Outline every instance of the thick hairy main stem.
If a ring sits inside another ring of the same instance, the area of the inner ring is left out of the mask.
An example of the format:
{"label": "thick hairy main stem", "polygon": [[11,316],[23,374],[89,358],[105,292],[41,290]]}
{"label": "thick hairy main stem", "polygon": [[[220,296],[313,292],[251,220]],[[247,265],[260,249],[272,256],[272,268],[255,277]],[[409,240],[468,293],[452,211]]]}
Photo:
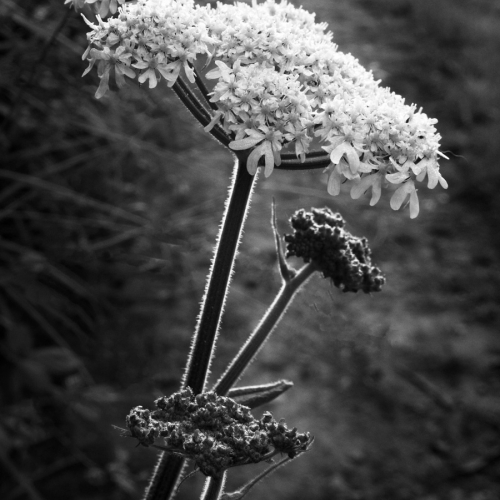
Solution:
{"label": "thick hairy main stem", "polygon": [[[182,386],[191,388],[196,395],[204,390],[227,293],[236,255],[254,184],[256,177],[249,174],[246,167],[247,154],[240,154],[236,159],[233,173],[232,184],[229,190],[229,194],[215,251],[213,263],[211,267],[198,321],[195,331]],[[145,500],[166,500],[172,497],[183,467],[183,458],[163,453],[156,468],[145,496]]]}
{"label": "thick hairy main stem", "polygon": [[222,223],[220,234],[215,251],[215,255],[208,279],[207,286],[194,336],[193,342],[183,383],[183,387],[190,387],[196,395],[204,390],[217,334],[232,272],[236,254],[248,208],[255,177],[249,174],[246,167],[246,155],[236,160],[232,184]]}

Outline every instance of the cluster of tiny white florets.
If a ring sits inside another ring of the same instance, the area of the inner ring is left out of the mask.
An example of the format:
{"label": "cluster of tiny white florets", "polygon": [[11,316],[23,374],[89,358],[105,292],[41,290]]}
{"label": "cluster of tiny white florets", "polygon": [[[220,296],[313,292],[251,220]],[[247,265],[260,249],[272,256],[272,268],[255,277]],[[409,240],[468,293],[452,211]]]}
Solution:
{"label": "cluster of tiny white florets", "polygon": [[126,0],[65,0],[65,4],[70,4],[77,10],[82,10],[86,5],[90,5],[99,16],[105,17],[109,14],[114,14],[117,12],[118,6],[124,4]]}
{"label": "cluster of tiny white florets", "polygon": [[433,188],[439,183],[446,189],[447,184],[439,172],[439,135],[434,126],[437,120],[431,119],[414,106],[406,105],[403,98],[380,86],[371,73],[365,70],[353,56],[339,52],[324,24],[315,23],[313,14],[282,1],[267,0],[259,4],[254,0],[251,5],[238,2],[233,5],[198,6],[191,0],[140,0],[120,7],[118,17],[99,22],[88,35],[89,47],[84,55],[90,62],[87,73],[96,62],[101,81],[96,96],[101,97],[108,90],[110,74],[114,74],[118,87],[123,86],[126,75],[154,88],[162,76],[172,87],[180,76],[195,84],[195,72],[215,81],[210,100],[217,106],[206,129],[221,126],[232,139],[228,146],[234,150],[251,150],[247,161],[248,171],[254,175],[263,156],[266,177],[282,162],[280,156],[283,149],[294,151],[303,162],[314,140],[320,143],[332,161],[327,169],[329,194],[339,194],[341,183],[352,181],[351,196],[356,199],[371,188],[371,206],[378,202],[384,184],[399,184],[391,199],[391,207],[398,210],[409,195],[410,217],[416,217],[419,211],[415,183],[428,177],[428,187]]}
{"label": "cluster of tiny white florets", "polygon": [[281,165],[280,152],[285,143],[294,143],[297,156],[304,159],[312,138],[306,133],[314,124],[314,117],[310,102],[307,98],[296,75],[281,73],[261,63],[253,63],[243,67],[237,60],[231,68],[221,61],[216,61],[217,68],[206,75],[207,79],[217,78],[218,82],[215,87],[211,101],[218,103],[219,109],[206,129],[210,130],[220,119],[226,130],[234,133],[234,139],[229,146],[234,150],[245,150],[255,146],[247,159],[247,166],[250,173],[255,175],[260,157],[265,157],[265,176],[271,175],[274,165]]}

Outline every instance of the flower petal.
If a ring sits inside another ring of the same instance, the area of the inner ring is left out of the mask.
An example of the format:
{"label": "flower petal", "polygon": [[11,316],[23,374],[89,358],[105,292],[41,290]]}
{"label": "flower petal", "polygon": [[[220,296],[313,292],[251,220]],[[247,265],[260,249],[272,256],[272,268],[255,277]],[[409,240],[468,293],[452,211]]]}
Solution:
{"label": "flower petal", "polygon": [[427,169],[422,169],[420,173],[416,176],[416,180],[420,182],[422,182],[424,180],[427,173]]}
{"label": "flower petal", "polygon": [[348,162],[343,158],[339,162],[338,166],[340,170],[340,171],[347,179],[352,180],[356,180],[360,178],[360,175],[357,173],[353,173]]}
{"label": "flower petal", "polygon": [[133,64],[131,65],[134,67],[138,69],[145,69],[149,67],[149,64],[145,61],[140,60]]}
{"label": "flower petal", "polygon": [[147,73],[148,73],[149,83],[149,88],[151,89],[156,87],[158,82],[155,70],[151,68],[149,69]]}
{"label": "flower petal", "polygon": [[107,90],[109,90],[109,70],[110,68],[108,66],[108,70],[103,73],[100,80],[100,83],[95,95],[96,98],[99,99],[104,96]]}
{"label": "flower petal", "polygon": [[118,87],[119,88],[123,88],[126,84],[124,76],[119,65],[116,65],[115,68],[115,80]]}
{"label": "flower petal", "polygon": [[410,193],[410,218],[413,218],[412,219],[417,217],[419,213],[419,202],[418,198],[417,191],[413,185],[413,189]]}
{"label": "flower petal", "polygon": [[259,142],[262,141],[262,137],[248,137],[243,139],[232,141],[229,144],[229,148],[233,150],[243,150],[248,149],[254,146]]}
{"label": "flower petal", "polygon": [[390,174],[386,174],[385,178],[390,182],[394,184],[399,184],[403,182],[407,179],[408,179],[408,173],[404,172],[397,172]]}
{"label": "flower petal", "polygon": [[248,157],[247,162],[247,169],[250,174],[251,175],[255,175],[257,171],[258,165],[258,163],[261,157],[264,153],[263,149],[263,145],[261,144],[252,151]]}
{"label": "flower petal", "polygon": [[[122,72],[122,73],[130,78],[135,78],[136,74],[130,67],[124,65],[120,65],[119,68],[120,68],[120,72]],[[119,67],[117,66],[116,66],[117,68]]]}
{"label": "flower petal", "polygon": [[327,187],[327,192],[331,195],[335,196],[340,193],[341,181],[341,174],[337,166],[335,166],[329,175]]}
{"label": "flower petal", "polygon": [[357,199],[368,190],[370,186],[372,186],[375,181],[378,174],[374,174],[363,177],[357,183],[352,186],[350,194],[352,199]]}
{"label": "flower petal", "polygon": [[186,75],[188,79],[191,83],[195,83],[195,78],[194,71],[192,67],[190,67],[188,62],[186,62],[183,67]]}
{"label": "flower petal", "polygon": [[441,186],[445,189],[449,188],[448,187],[448,184],[446,180],[439,174],[439,182]]}
{"label": "flower petal", "polygon": [[423,168],[423,165],[419,164],[415,164],[414,162],[408,161],[407,161],[405,165],[407,165],[412,171],[415,175],[419,175],[421,172]]}
{"label": "flower petal", "polygon": [[329,139],[330,143],[328,146],[323,146],[322,149],[323,149],[329,153],[330,153],[334,150],[341,144],[344,142],[344,136],[335,136]]}
{"label": "flower petal", "polygon": [[175,82],[175,79],[176,81],[178,75],[177,75],[169,69],[161,65],[158,65],[156,69],[157,69],[162,76],[168,81],[171,82]]}
{"label": "flower petal", "polygon": [[395,191],[390,201],[390,205],[393,210],[398,210],[401,206],[406,198],[407,197],[406,184],[403,184]]}
{"label": "flower petal", "polygon": [[280,166],[281,164],[281,155],[279,151],[273,149],[274,163],[276,166]]}
{"label": "flower petal", "polygon": [[268,140],[263,143],[263,147],[265,155],[265,167],[264,174],[266,178],[270,176],[273,171],[274,167],[274,157],[271,144]]}
{"label": "flower petal", "polygon": [[347,148],[346,149],[346,155],[348,163],[352,173],[355,174],[358,172],[360,163],[359,157],[356,151],[352,145],[348,144],[346,144]]}
{"label": "flower petal", "polygon": [[346,150],[346,144],[344,141],[337,146],[337,147],[332,150],[330,154],[330,158],[333,164],[338,164],[343,155],[345,154]]}
{"label": "flower petal", "polygon": [[433,189],[437,186],[439,179],[439,175],[437,167],[433,165],[428,165],[427,168],[428,183],[428,187],[429,189]]}
{"label": "flower petal", "polygon": [[382,175],[380,174],[375,174],[376,176],[375,182],[373,183],[372,188],[372,197],[370,201],[370,205],[373,206],[378,203],[379,199],[380,200],[382,188]]}
{"label": "flower petal", "polygon": [[230,73],[231,72],[231,68],[221,61],[214,61],[218,68],[215,68],[211,70],[205,74],[205,78],[210,79],[217,79],[223,76],[227,77]]}

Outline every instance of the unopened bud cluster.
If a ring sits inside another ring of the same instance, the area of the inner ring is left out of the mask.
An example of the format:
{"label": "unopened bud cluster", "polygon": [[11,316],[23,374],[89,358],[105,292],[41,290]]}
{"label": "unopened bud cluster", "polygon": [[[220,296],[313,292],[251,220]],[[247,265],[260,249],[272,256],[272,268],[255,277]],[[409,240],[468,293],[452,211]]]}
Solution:
{"label": "unopened bud cluster", "polygon": [[152,411],[139,407],[134,408],[126,418],[127,425],[132,435],[144,446],[154,445],[166,451],[194,459],[196,465],[206,476],[219,477],[224,470],[235,466],[267,460],[276,452],[285,453],[292,457],[307,450],[312,441],[310,433],[298,433],[296,428],[288,429],[284,421],[277,422],[268,411],[259,421],[252,416],[248,407],[239,404],[230,398],[219,396],[213,392],[202,393],[195,396],[189,387],[168,397],[162,397],[154,401],[157,409]]}
{"label": "unopened bud cluster", "polygon": [[439,135],[434,126],[437,120],[430,118],[414,105],[407,105],[402,97],[379,85],[371,73],[363,68],[353,56],[339,52],[324,24],[316,23],[313,15],[282,0],[280,4],[272,0],[250,4],[237,2],[233,5],[199,6],[191,0],[140,0],[120,6],[117,16],[91,25],[92,31],[88,34],[89,46],[84,55],[90,62],[87,72],[96,63],[101,81],[96,96],[102,97],[109,88],[109,76],[114,76],[119,87],[125,84],[125,75],[153,88],[162,77],[172,87],[179,78],[186,78],[194,85],[197,74],[216,80],[210,100],[217,106],[207,130],[218,124],[230,135],[230,149],[251,151],[247,164],[250,173],[255,173],[263,157],[266,177],[281,163],[282,150],[292,151],[304,162],[314,138],[323,146],[326,158],[330,157],[328,192],[336,196],[345,180],[351,182],[351,196],[356,199],[371,189],[371,205],[378,202],[382,188],[390,183],[399,185],[391,200],[392,209],[399,209],[409,196],[410,217],[417,217],[419,210],[416,183],[428,179],[428,188],[434,188],[439,182],[444,189],[448,185],[439,172]]}
{"label": "unopened bud cluster", "polygon": [[371,265],[371,252],[366,238],[358,238],[352,235],[344,229],[345,222],[341,215],[333,212],[329,208],[317,209],[313,208],[311,212],[307,212],[303,209],[297,211],[289,220],[295,233],[284,235],[287,246],[286,257],[296,256],[301,258],[306,262],[313,262],[326,278],[331,278],[335,286],[346,292],[356,292],[360,290],[366,293],[380,291],[385,281],[380,269]]}

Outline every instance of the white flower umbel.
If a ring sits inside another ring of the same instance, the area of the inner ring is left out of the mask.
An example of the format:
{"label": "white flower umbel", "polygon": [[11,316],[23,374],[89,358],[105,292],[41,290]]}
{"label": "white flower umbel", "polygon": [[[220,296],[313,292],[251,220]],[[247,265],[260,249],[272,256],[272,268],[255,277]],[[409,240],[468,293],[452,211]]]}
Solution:
{"label": "white flower umbel", "polygon": [[428,187],[448,186],[439,172],[439,135],[434,127],[436,120],[430,118],[414,105],[407,105],[402,97],[379,85],[370,72],[364,69],[352,55],[339,52],[324,24],[315,23],[313,15],[284,1],[267,0],[261,3],[207,6],[198,6],[191,0],[140,0],[119,8],[117,17],[91,24],[92,31],[88,34],[89,48],[84,55],[90,62],[87,72],[96,62],[101,83],[95,96],[100,97],[106,93],[110,76],[114,75],[118,86],[122,86],[127,76],[154,88],[163,77],[171,87],[185,77],[191,84],[202,85],[200,75],[216,83],[208,93],[210,108],[204,124],[207,131],[222,129],[228,138],[226,144],[234,151],[249,150],[247,167],[252,176],[261,165],[267,177],[275,167],[287,168],[283,153],[289,159],[291,153],[306,165],[314,137],[325,152],[320,158],[328,174],[328,193],[338,195],[342,183],[350,182],[352,198],[358,198],[371,188],[371,206],[377,203],[384,187],[399,183],[391,201],[392,208],[399,209],[409,195],[410,217],[418,216],[417,184],[428,177]]}

